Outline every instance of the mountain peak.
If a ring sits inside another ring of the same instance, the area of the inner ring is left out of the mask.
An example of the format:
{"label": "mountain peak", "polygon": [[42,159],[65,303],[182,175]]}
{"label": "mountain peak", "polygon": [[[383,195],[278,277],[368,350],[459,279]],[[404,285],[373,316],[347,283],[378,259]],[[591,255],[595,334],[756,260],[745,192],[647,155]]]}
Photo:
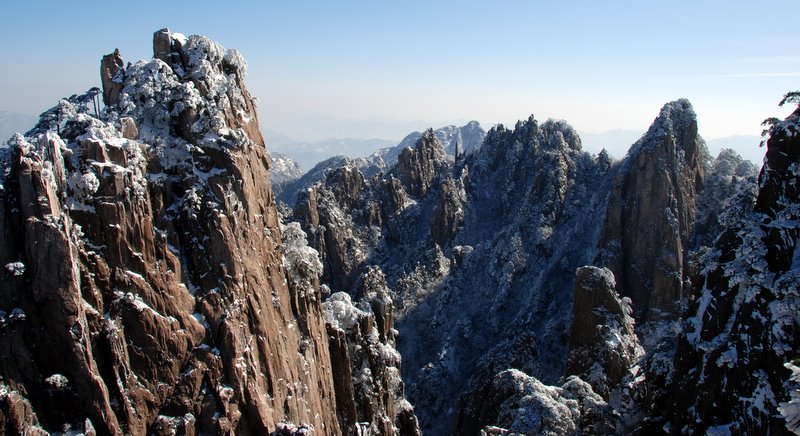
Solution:
{"label": "mountain peak", "polygon": [[682,98],[665,104],[660,111],[660,112],[638,144],[646,145],[650,145],[666,137],[670,137],[674,138],[679,148],[692,156],[696,153],[698,148],[694,141],[698,136],[697,117],[689,100]]}
{"label": "mountain peak", "polygon": [[690,238],[695,219],[695,199],[698,190],[702,188],[706,170],[704,161],[705,149],[702,140],[697,133],[697,117],[687,99],[681,99],[665,104],[647,132],[630,150],[628,156],[620,170],[610,197],[604,239],[600,256],[617,277],[623,295],[631,298],[637,319],[659,318],[663,313],[675,313],[677,301],[683,296],[684,248]]}
{"label": "mountain peak", "polygon": [[[2,348],[14,347],[18,359],[4,357],[0,377],[0,401],[27,415],[0,419],[4,431],[23,433],[40,426],[45,429],[112,434],[143,434],[171,428],[180,432],[267,434],[289,421],[339,433],[332,364],[350,365],[345,358],[332,363],[314,270],[308,270],[308,248],[291,238],[283,241],[268,172],[269,165],[253,102],[243,83],[244,65],[237,53],[201,36],[183,37],[163,29],[154,36],[156,59],[124,66],[118,51],[105,57],[101,68],[107,108],[99,111],[99,89],[65,99],[43,114],[37,126],[1,153],[3,181],[0,197],[0,265],[11,265],[16,280],[0,284]],[[303,280],[290,280],[286,270],[304,272]]]}

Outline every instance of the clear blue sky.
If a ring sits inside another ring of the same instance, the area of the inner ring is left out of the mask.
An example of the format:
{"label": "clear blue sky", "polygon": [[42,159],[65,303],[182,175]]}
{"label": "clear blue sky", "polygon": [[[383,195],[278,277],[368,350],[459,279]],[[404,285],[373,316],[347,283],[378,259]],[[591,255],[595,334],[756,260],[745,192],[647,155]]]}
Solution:
{"label": "clear blue sky", "polygon": [[[38,114],[62,97],[99,85],[99,58],[118,46],[127,62],[151,57],[151,33],[163,26],[184,34],[202,33],[230,48],[238,48],[249,62],[248,87],[259,98],[262,126],[305,140],[332,136],[399,138],[406,125],[438,125],[477,119],[485,125],[511,123],[532,113],[538,118],[564,118],[580,131],[599,132],[614,129],[645,130],[665,102],[682,97],[690,98],[699,117],[701,134],[707,138],[759,134],[762,119],[787,113],[775,105],[785,91],[800,89],[800,51],[797,47],[796,1],[764,2],[724,1],[684,1],[670,2],[608,1],[379,2],[374,1],[283,1],[214,3],[201,1],[77,2],[5,2],[0,37],[3,63],[0,72],[0,110]],[[329,127],[341,120],[340,129]]]}

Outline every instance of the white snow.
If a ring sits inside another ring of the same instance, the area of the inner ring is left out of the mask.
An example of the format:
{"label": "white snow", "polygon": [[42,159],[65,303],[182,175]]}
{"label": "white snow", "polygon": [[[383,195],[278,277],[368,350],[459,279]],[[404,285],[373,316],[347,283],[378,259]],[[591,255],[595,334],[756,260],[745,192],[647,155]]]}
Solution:
{"label": "white snow", "polygon": [[789,402],[782,402],[777,409],[786,420],[786,427],[795,434],[800,435],[800,388],[798,388],[798,383],[800,383],[800,368],[792,363],[787,363],[783,365],[788,369],[792,371],[789,381],[793,386],[790,393],[791,398]]}
{"label": "white snow", "polygon": [[345,331],[349,331],[358,321],[362,316],[366,316],[366,313],[357,308],[352,302],[350,295],[345,292],[338,292],[331,295],[323,304],[323,312],[325,321]]}
{"label": "white snow", "polygon": [[67,377],[61,374],[53,374],[45,379],[45,383],[54,388],[62,389],[68,387],[69,381]]}
{"label": "white snow", "polygon": [[20,276],[24,274],[26,269],[24,263],[20,262],[12,262],[5,265],[5,269],[14,276]]}

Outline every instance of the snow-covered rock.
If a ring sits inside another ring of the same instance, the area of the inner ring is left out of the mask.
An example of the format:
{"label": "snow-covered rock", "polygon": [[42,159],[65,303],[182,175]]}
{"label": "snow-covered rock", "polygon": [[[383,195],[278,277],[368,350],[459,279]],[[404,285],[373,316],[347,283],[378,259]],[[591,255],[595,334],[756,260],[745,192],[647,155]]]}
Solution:
{"label": "snow-covered rock", "polygon": [[323,305],[324,316],[327,322],[337,399],[344,427],[349,434],[420,435],[414,409],[404,396],[404,385],[400,373],[401,356],[396,350],[396,332],[393,326],[393,314],[392,303],[383,274],[378,268],[372,268],[363,275],[356,288],[359,299],[357,305],[353,303],[349,294],[343,292],[333,293]]}
{"label": "snow-covered rock", "polygon": [[276,152],[269,152],[270,164],[270,174],[272,186],[276,197],[280,197],[283,190],[289,185],[301,178],[304,174],[298,163],[287,156]]}
{"label": "snow-covered rock", "polygon": [[611,434],[614,430],[614,411],[601,396],[593,392],[590,385],[578,377],[570,376],[562,386],[547,386],[535,378],[515,369],[510,369],[496,374],[489,390],[482,393],[482,397],[472,399],[476,402],[471,409],[475,415],[471,417],[469,425],[462,421],[457,428],[458,434],[477,434],[480,429],[486,431],[486,426],[502,429],[512,434],[542,435],[587,434]]}
{"label": "snow-covered rock", "polygon": [[595,392],[608,399],[611,391],[638,361],[644,353],[634,330],[635,323],[631,316],[630,299],[620,299],[615,289],[616,285],[613,273],[606,268],[582,267],[576,271],[573,317],[570,335],[570,348],[566,375],[577,375],[590,384]]}
{"label": "snow-covered rock", "polygon": [[246,67],[241,55],[197,34],[186,37],[163,30],[154,35],[154,59],[125,65],[118,51],[104,58],[102,69],[104,110],[98,111],[100,89],[65,99],[43,114],[28,136],[16,135],[0,153],[0,258],[5,278],[0,284],[0,404],[0,431],[11,434],[43,434],[43,430],[73,434],[196,434],[269,433],[281,422],[298,422],[328,434],[340,433],[329,347],[317,278],[322,267],[296,224],[287,226],[284,242],[269,181],[267,153],[258,126],[254,103],[243,84]]}
{"label": "snow-covered rock", "polygon": [[647,132],[630,150],[616,178],[609,200],[598,262],[614,272],[621,295],[631,299],[636,319],[643,321],[679,315],[681,298],[685,297],[684,282],[687,249],[694,229],[697,192],[702,189],[708,157],[704,142],[698,134],[697,118],[689,102],[683,99],[666,104]]}
{"label": "snow-covered rock", "polygon": [[797,256],[800,234],[800,139],[797,135],[800,112],[799,108],[785,120],[774,125],[767,143],[767,154],[759,178],[758,195],[751,213],[735,213],[711,249],[699,260],[698,275],[694,281],[696,299],[691,305],[676,356],[673,393],[667,412],[673,430],[684,432],[703,432],[723,426],[731,433],[765,432],[769,430],[779,433],[786,422],[776,411],[780,404],[788,401],[793,389],[788,381],[790,372],[783,364],[796,358],[800,343],[800,263]]}
{"label": "snow-covered rock", "polygon": [[[471,121],[463,126],[451,125],[432,130],[434,134],[443,147],[445,152],[449,155],[455,157],[457,153],[460,156],[474,152],[481,146],[486,136],[486,132],[477,121]],[[396,146],[384,148],[376,152],[371,156],[373,159],[380,158],[385,164],[387,168],[394,166],[403,150],[408,147],[413,147],[424,134],[423,132],[412,132],[405,137]]]}

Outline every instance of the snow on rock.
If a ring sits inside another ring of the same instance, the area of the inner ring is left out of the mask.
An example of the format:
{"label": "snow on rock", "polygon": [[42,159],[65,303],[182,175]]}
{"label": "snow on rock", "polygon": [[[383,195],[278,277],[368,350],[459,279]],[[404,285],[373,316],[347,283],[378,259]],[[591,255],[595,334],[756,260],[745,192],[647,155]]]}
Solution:
{"label": "snow on rock", "polygon": [[[319,258],[319,253],[315,250],[307,245],[306,236],[303,232],[298,223],[289,223],[281,226],[283,241],[283,249],[284,257],[283,264],[292,286],[298,289],[309,290],[317,283],[319,277],[322,273],[323,266]],[[327,316],[325,321],[332,322]]]}
{"label": "snow on rock", "polygon": [[270,152],[269,156],[270,160],[270,175],[273,188],[276,198],[280,198],[283,192],[287,187],[300,179],[304,174],[298,163],[287,156],[276,152]]}
{"label": "snow on rock", "polygon": [[14,276],[22,276],[25,272],[26,268],[24,263],[20,262],[11,262],[4,265],[7,272]]}
{"label": "snow on rock", "polygon": [[368,316],[368,314],[359,309],[353,304],[350,295],[344,292],[338,292],[331,295],[323,304],[323,311],[326,321],[332,325],[342,330],[348,331],[354,327],[362,316]]}
{"label": "snow on rock", "polygon": [[163,30],[154,34],[154,59],[126,64],[118,51],[103,58],[101,70],[105,108],[98,107],[99,88],[66,98],[44,113],[27,136],[16,135],[8,148],[0,151],[2,189],[0,263],[8,267],[0,291],[2,306],[0,348],[16,352],[1,354],[0,379],[14,381],[27,398],[0,396],[0,423],[3,432],[22,434],[40,422],[48,430],[108,434],[233,433],[239,431],[268,434],[280,420],[302,421],[335,434],[339,431],[331,365],[316,278],[321,266],[292,226],[281,257],[281,232],[269,179],[267,156],[253,101],[243,84],[247,66],[241,55],[197,34],[186,37]]}
{"label": "snow on rock", "polygon": [[[477,121],[471,121],[463,126],[448,125],[432,131],[442,145],[446,153],[454,157],[457,151],[460,157],[468,153],[473,153],[480,148],[486,136],[486,132]],[[422,132],[414,132],[409,134],[395,146],[381,149],[376,152],[371,156],[367,158],[366,162],[372,162],[379,160],[387,169],[397,164],[398,158],[402,151],[408,147],[413,147],[423,134]]]}
{"label": "snow on rock", "polygon": [[675,363],[673,395],[668,411],[672,426],[687,432],[703,432],[723,422],[733,433],[762,430],[782,425],[782,419],[774,413],[780,403],[789,400],[791,390],[785,383],[787,376],[783,363],[798,356],[794,355],[800,347],[800,272],[793,261],[800,238],[800,139],[793,133],[800,117],[799,109],[771,130],[764,165],[759,176],[758,194],[753,209],[748,213],[735,215],[711,248],[699,259],[698,274],[694,279],[696,299],[690,306],[684,334],[679,340]]}
{"label": "snow on rock", "polygon": [[[611,408],[600,396],[593,392],[590,385],[579,378],[574,376],[568,378],[562,386],[549,386],[518,370],[510,369],[498,373],[494,378],[490,391],[484,396],[479,413],[483,415],[476,417],[479,422],[484,421],[477,429],[462,428],[458,431],[469,432],[484,429],[488,426],[501,428],[513,434],[561,435],[566,434],[608,434],[614,432],[614,414]],[[485,422],[494,416],[494,421]]]}
{"label": "snow on rock", "polygon": [[[442,142],[432,130],[420,135],[400,152],[399,164],[372,178],[358,176],[350,162],[340,161],[342,167],[323,169],[318,182],[299,194],[291,219],[299,221],[311,245],[320,252],[325,270],[321,279],[335,291],[353,292],[354,286],[369,268],[378,267],[385,274],[396,316],[409,394],[421,417],[423,431],[448,434],[459,410],[458,397],[488,383],[512,358],[511,346],[524,338],[525,371],[550,384],[563,375],[566,363],[575,269],[593,262],[608,197],[618,167],[582,151],[580,140],[573,128],[563,121],[538,121],[531,117],[510,129],[500,126],[490,129],[482,146],[453,160],[442,151]],[[479,374],[482,382],[464,382]],[[485,359],[493,360],[498,366],[480,364]]]}
{"label": "snow on rock", "polygon": [[758,172],[758,168],[748,161],[743,159],[735,152],[729,149],[723,149],[709,166],[704,185],[697,198],[697,216],[692,245],[694,249],[713,245],[714,239],[722,233],[726,227],[740,221],[747,215],[752,212],[757,192],[757,185],[755,181]]}
{"label": "snow on rock", "polygon": [[800,434],[800,390],[797,386],[800,381],[800,367],[797,366],[791,363],[786,363],[785,367],[793,372],[788,382],[793,382],[796,386],[791,390],[790,397],[790,401],[780,403],[778,410],[786,421],[786,428],[796,434]]}
{"label": "snow on rock", "polygon": [[632,300],[636,320],[647,321],[673,317],[680,312],[680,302],[686,293],[683,284],[685,265],[685,249],[689,243],[695,225],[697,192],[703,187],[708,157],[704,141],[698,134],[697,116],[688,100],[682,99],[665,104],[660,113],[644,136],[632,146],[616,178],[609,199],[605,226],[600,244],[601,251],[596,262],[610,268],[615,274],[620,294]]}
{"label": "snow on rock", "polygon": [[[5,381],[0,381],[0,404],[3,408],[3,418],[0,422],[0,429],[5,434],[13,434],[39,436],[47,436],[51,433],[42,428],[34,411],[29,400],[22,393],[15,389],[8,386]],[[88,431],[94,431],[89,420],[87,419],[88,426],[81,425],[82,429]]]}
{"label": "snow on rock", "polygon": [[53,374],[45,379],[45,383],[46,383],[53,388],[58,389],[63,389],[67,387],[69,383],[69,381],[67,377],[61,374]]}
{"label": "snow on rock", "polygon": [[629,300],[620,299],[615,289],[616,285],[613,274],[608,268],[580,267],[576,272],[572,327],[570,335],[570,349],[566,374],[579,376],[591,384],[594,391],[608,399],[612,389],[628,374],[630,368],[643,356],[644,352],[635,333]]}
{"label": "snow on rock", "polygon": [[323,304],[323,312],[328,323],[328,333],[334,369],[334,381],[340,413],[345,427],[353,434],[368,432],[372,434],[398,434],[419,435],[419,429],[414,409],[404,396],[404,384],[400,375],[401,358],[395,347],[396,332],[393,328],[393,314],[391,302],[383,273],[378,268],[371,268],[356,286],[356,293],[360,299],[356,308],[349,294],[342,292],[333,293]]}

